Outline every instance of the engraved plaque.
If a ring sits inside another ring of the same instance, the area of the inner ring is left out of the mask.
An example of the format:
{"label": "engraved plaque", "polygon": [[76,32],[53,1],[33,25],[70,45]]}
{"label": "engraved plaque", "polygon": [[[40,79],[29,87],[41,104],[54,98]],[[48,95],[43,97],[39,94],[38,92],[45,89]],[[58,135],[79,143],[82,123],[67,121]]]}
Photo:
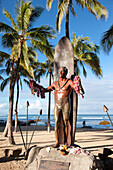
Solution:
{"label": "engraved plaque", "polygon": [[50,160],[41,160],[39,167],[39,170],[69,170],[69,167],[70,163],[68,162],[52,161]]}

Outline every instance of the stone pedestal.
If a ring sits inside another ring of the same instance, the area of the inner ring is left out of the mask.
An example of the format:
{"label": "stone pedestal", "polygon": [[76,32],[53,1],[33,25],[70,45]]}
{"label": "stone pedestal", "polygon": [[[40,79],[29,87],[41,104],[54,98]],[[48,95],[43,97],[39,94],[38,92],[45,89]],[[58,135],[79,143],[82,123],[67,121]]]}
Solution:
{"label": "stone pedestal", "polygon": [[[28,160],[27,159],[25,170],[29,170],[33,169],[34,170],[44,170],[44,169],[48,170],[61,170],[61,166],[62,168],[62,170],[87,170],[102,169],[102,168],[94,156],[95,155],[89,154],[87,155],[83,153],[76,154],[72,154],[62,155],[60,150],[59,150],[52,148],[48,147],[46,148],[42,148],[34,147],[34,149],[33,147],[29,153]],[[101,167],[98,167],[99,166]],[[55,168],[56,166],[56,169]]]}

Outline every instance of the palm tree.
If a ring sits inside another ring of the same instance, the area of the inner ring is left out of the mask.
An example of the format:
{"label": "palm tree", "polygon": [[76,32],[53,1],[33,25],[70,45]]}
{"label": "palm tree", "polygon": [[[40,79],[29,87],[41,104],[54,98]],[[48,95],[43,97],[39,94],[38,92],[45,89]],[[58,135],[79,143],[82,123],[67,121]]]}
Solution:
{"label": "palm tree", "polygon": [[101,45],[104,51],[105,51],[108,55],[113,45],[113,24],[108,31],[104,32],[104,33],[101,39]]}
{"label": "palm tree", "polygon": [[[28,69],[27,71],[27,68],[26,68],[24,63],[20,63],[19,70],[18,68],[17,81],[16,79],[17,85],[17,94],[16,98],[15,111],[15,132],[17,132],[17,122],[18,124],[17,120],[18,122],[17,116],[18,112],[18,108],[19,94],[19,83],[21,87],[22,90],[22,81],[21,76],[22,78],[24,77],[25,79],[22,80],[27,84],[28,84],[28,80],[27,82],[26,78],[31,78],[34,77],[32,74],[30,76],[31,71],[30,73]],[[33,49],[29,47],[28,50],[28,58],[30,62],[30,67],[33,68],[34,64],[38,63],[37,59],[36,58],[37,55],[35,51],[33,51]],[[30,88],[29,85],[28,87]]]}
{"label": "palm tree", "polygon": [[[32,76],[32,74],[30,75],[31,72],[28,71],[31,69],[26,68],[24,63],[20,63],[18,72],[16,80],[17,84],[17,94],[15,108],[15,133],[17,130],[17,115],[18,111],[17,113],[18,108],[19,92],[19,83],[21,86],[22,89],[22,82],[21,77],[25,77],[26,79],[26,77],[31,78]],[[5,75],[6,74],[5,78],[7,75],[8,77],[3,79],[0,86],[0,90],[3,91],[7,84],[9,83],[10,79],[10,69],[12,61],[11,59],[10,61],[10,55],[1,51],[0,52],[1,61],[7,59],[7,61],[4,66],[6,68],[0,70],[0,73]],[[28,54],[28,58],[30,62],[30,66],[29,68],[32,67],[33,63],[37,63],[36,54],[35,50],[34,52],[33,49],[29,48],[27,49],[29,49]],[[16,64],[16,60],[15,59],[15,64]],[[26,82],[25,78],[24,81]],[[5,58],[5,59],[2,58],[6,57]],[[16,59],[17,57],[14,58]],[[1,65],[2,66],[3,68],[3,65]],[[6,130],[7,132],[7,127]],[[20,80],[20,84],[19,82]]]}
{"label": "palm tree", "polygon": [[[2,41],[3,46],[6,47],[11,47],[12,49],[12,53],[10,57],[11,57],[12,61],[14,60],[15,52],[15,51],[18,52],[18,59],[17,61],[15,74],[13,74],[13,68],[14,62],[12,62],[10,69],[10,85],[9,104],[9,111],[7,124],[8,126],[8,130],[9,142],[10,144],[14,144],[14,141],[12,131],[12,118],[13,106],[14,92],[14,88],[17,75],[20,62],[24,61],[26,67],[29,68],[29,61],[27,57],[28,55],[28,49],[26,41],[27,41],[36,48],[47,56],[51,56],[51,46],[48,41],[47,39],[49,38],[53,38],[56,36],[52,35],[55,33],[53,29],[47,25],[35,28],[32,28],[32,24],[35,20],[37,18],[40,16],[43,10],[42,8],[38,7],[34,8],[31,6],[31,2],[24,2],[24,0],[20,0],[20,5],[16,7],[17,18],[16,19],[16,24],[14,21],[12,17],[8,11],[4,9],[4,13],[9,20],[11,21],[12,27],[2,22],[0,22],[0,32],[3,32]],[[33,69],[31,69],[32,74],[33,73]],[[3,134],[6,136],[6,133]]]}
{"label": "palm tree", "polygon": [[[37,67],[35,71],[34,70],[35,76],[35,80],[39,80],[37,81],[40,82],[40,77],[46,74],[46,77],[50,76],[49,77],[49,87],[51,85],[51,81],[53,80],[51,80],[53,76],[53,69],[54,57],[50,58],[49,58],[45,61],[47,62],[41,63],[40,64],[40,68],[37,69]],[[50,132],[50,114],[51,100],[51,92],[49,92],[48,108],[48,132]],[[53,52],[54,54],[54,49]]]}
{"label": "palm tree", "polygon": [[[54,57],[53,59],[49,59],[45,62],[47,63],[43,63],[42,68],[46,68],[46,76],[50,75],[49,76],[49,87],[51,84],[51,80],[53,76],[53,67]],[[51,100],[51,92],[49,92],[49,96],[48,105],[48,132],[50,132],[50,114]]]}
{"label": "palm tree", "polygon": [[[74,9],[73,4],[74,3],[73,0],[58,0],[58,10],[56,18],[57,18],[56,21],[56,27],[58,31],[60,31],[61,23],[64,15],[66,14],[66,21],[65,23],[66,37],[70,38],[69,37],[69,9],[70,9],[73,16],[77,16],[77,15]],[[78,5],[82,7],[82,9],[87,8],[88,11],[94,15],[97,19],[100,18],[106,18],[108,14],[108,13],[105,7],[100,3],[98,2],[100,1],[94,0],[75,0],[75,5]],[[47,0],[47,9],[51,9],[52,4],[53,0]]]}
{"label": "palm tree", "polygon": [[[83,74],[86,78],[87,74],[87,72],[85,66],[85,65],[88,66],[97,77],[102,77],[102,72],[100,64],[100,61],[97,55],[98,52],[99,54],[99,46],[96,45],[92,43],[88,37],[82,37],[82,36],[77,38],[75,34],[76,33],[73,33],[72,44],[74,51],[74,66],[76,74],[77,75],[81,74],[80,73],[80,67],[82,67],[83,73]],[[77,115],[78,101],[78,96],[76,93],[76,101],[73,102],[75,102],[76,110],[76,114],[73,116],[75,116],[74,121],[75,119],[75,126],[74,124],[75,128],[75,132],[73,132],[74,135],[72,141],[73,139],[72,143],[74,143],[76,128]]]}

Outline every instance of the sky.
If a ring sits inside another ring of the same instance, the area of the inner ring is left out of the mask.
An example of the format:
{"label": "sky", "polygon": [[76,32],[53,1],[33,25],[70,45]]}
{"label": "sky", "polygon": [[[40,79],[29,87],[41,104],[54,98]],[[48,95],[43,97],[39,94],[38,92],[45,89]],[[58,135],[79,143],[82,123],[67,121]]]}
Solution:
{"label": "sky", "polygon": [[[113,55],[113,47],[109,54],[110,55],[105,54],[101,48],[99,55],[100,63],[103,73],[103,77],[100,79],[93,74],[90,69],[86,67],[88,73],[87,78],[84,78],[82,74],[80,75],[83,87],[85,91],[85,96],[83,100],[81,97],[79,97],[78,114],[104,114],[103,105],[106,105],[109,109],[109,114],[113,114]],[[69,27],[70,31],[70,40],[72,37],[72,33],[75,33],[77,37],[82,36],[88,36],[92,42],[96,44],[96,45],[100,45],[100,41],[102,36],[104,32],[108,30],[113,23],[113,4],[112,0],[99,0],[99,2],[107,8],[108,12],[108,16],[107,20],[98,20],[90,13],[86,9],[82,10],[80,6],[75,6],[75,2],[73,2],[74,8],[77,14],[77,18],[70,15],[70,23]],[[26,114],[26,103],[28,100],[30,104],[29,109],[29,114],[37,114],[41,108],[43,110],[43,114],[47,114],[48,102],[48,96],[46,93],[46,99],[37,98],[36,96],[32,95],[29,88],[28,89],[24,83],[21,93],[20,91],[19,107],[19,111],[18,109],[19,114]],[[35,7],[36,5],[41,6],[45,8],[42,14],[34,24],[34,27],[44,25],[51,25],[56,31],[56,19],[57,5],[57,1],[54,0],[54,2],[50,11],[47,11],[46,6],[46,0],[33,0],[31,4]],[[6,18],[3,12],[3,7],[15,18],[14,13],[15,15],[14,9],[16,4],[16,0],[4,0],[6,1],[1,0],[0,7],[0,22],[4,22],[10,25],[10,22]],[[0,115],[8,115],[9,86],[8,84],[4,92],[0,92]],[[56,33],[57,38],[50,41],[55,47],[58,42],[65,34],[65,16],[61,25],[61,29],[60,33]],[[42,77],[40,84],[44,86],[44,87],[48,87],[48,80],[46,77]],[[45,56],[41,54],[37,50],[38,60],[42,62],[46,60]],[[53,94],[52,95],[51,115],[53,113],[54,103]],[[10,52],[3,48],[0,43],[0,51]],[[1,38],[1,33],[0,36]]]}

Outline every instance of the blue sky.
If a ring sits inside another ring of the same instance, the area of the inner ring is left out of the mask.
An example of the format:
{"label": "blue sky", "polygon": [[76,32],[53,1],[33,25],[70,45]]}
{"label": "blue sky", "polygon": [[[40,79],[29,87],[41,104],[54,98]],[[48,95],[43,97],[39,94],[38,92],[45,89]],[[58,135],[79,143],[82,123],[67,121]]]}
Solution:
{"label": "blue sky", "polygon": [[[82,100],[80,96],[79,98],[79,114],[103,114],[103,105],[105,104],[109,109],[109,114],[113,114],[113,105],[112,107],[113,99],[113,55],[112,57],[113,51],[113,47],[109,55],[107,55],[101,50],[99,55],[101,67],[103,72],[103,78],[100,79],[93,75],[89,68],[87,68],[88,74],[87,78],[84,78],[81,73],[80,78],[81,76],[83,86],[85,90],[85,98]],[[75,6],[75,9],[78,16],[74,18],[71,14],[70,17],[70,27],[69,25],[70,33],[70,40],[72,36],[73,31],[78,36],[88,36],[92,42],[98,44],[96,45],[100,45],[100,40],[103,34],[103,32],[107,31],[113,23],[113,9],[112,0],[102,1],[104,0],[98,0],[107,8],[109,15],[108,13],[108,18],[106,21],[102,20],[96,20],[96,18],[85,9],[83,11],[79,6]],[[47,94],[45,100],[32,95],[29,89],[24,85],[23,89],[20,94],[19,107],[19,114],[26,114],[26,101],[29,101],[30,104],[29,109],[29,113],[32,114],[36,114],[42,107],[44,115],[45,114],[47,114],[47,104],[48,98]],[[35,6],[38,5],[44,7],[45,9],[43,13],[39,19],[34,23],[34,27],[36,26],[47,25],[51,25],[55,30],[57,6],[57,1],[54,0],[51,11],[47,11],[45,7],[46,7],[46,0],[33,0],[31,5]],[[6,1],[1,0],[0,9],[0,21],[5,23],[10,24],[10,23],[3,14],[3,8],[7,9],[7,11],[11,13],[12,16],[14,16],[14,9],[16,4],[16,0],[4,0]],[[8,114],[8,99],[9,95],[8,91],[9,87],[8,85],[4,92],[0,92],[0,114],[4,114],[4,115]],[[61,31],[59,34],[57,31],[57,37],[56,39],[51,41],[54,46],[56,46],[61,37],[65,36],[65,17],[62,23],[61,27]],[[40,84],[41,84],[45,87],[49,86],[48,85],[48,79],[45,78],[47,77],[43,77]],[[38,56],[38,60],[43,61],[46,59],[43,55],[38,52],[37,51]],[[1,45],[0,46],[0,50],[5,51],[7,49],[3,49]],[[53,110],[54,102],[52,102],[52,112],[53,114]],[[10,54],[10,51],[6,51],[9,52]]]}

